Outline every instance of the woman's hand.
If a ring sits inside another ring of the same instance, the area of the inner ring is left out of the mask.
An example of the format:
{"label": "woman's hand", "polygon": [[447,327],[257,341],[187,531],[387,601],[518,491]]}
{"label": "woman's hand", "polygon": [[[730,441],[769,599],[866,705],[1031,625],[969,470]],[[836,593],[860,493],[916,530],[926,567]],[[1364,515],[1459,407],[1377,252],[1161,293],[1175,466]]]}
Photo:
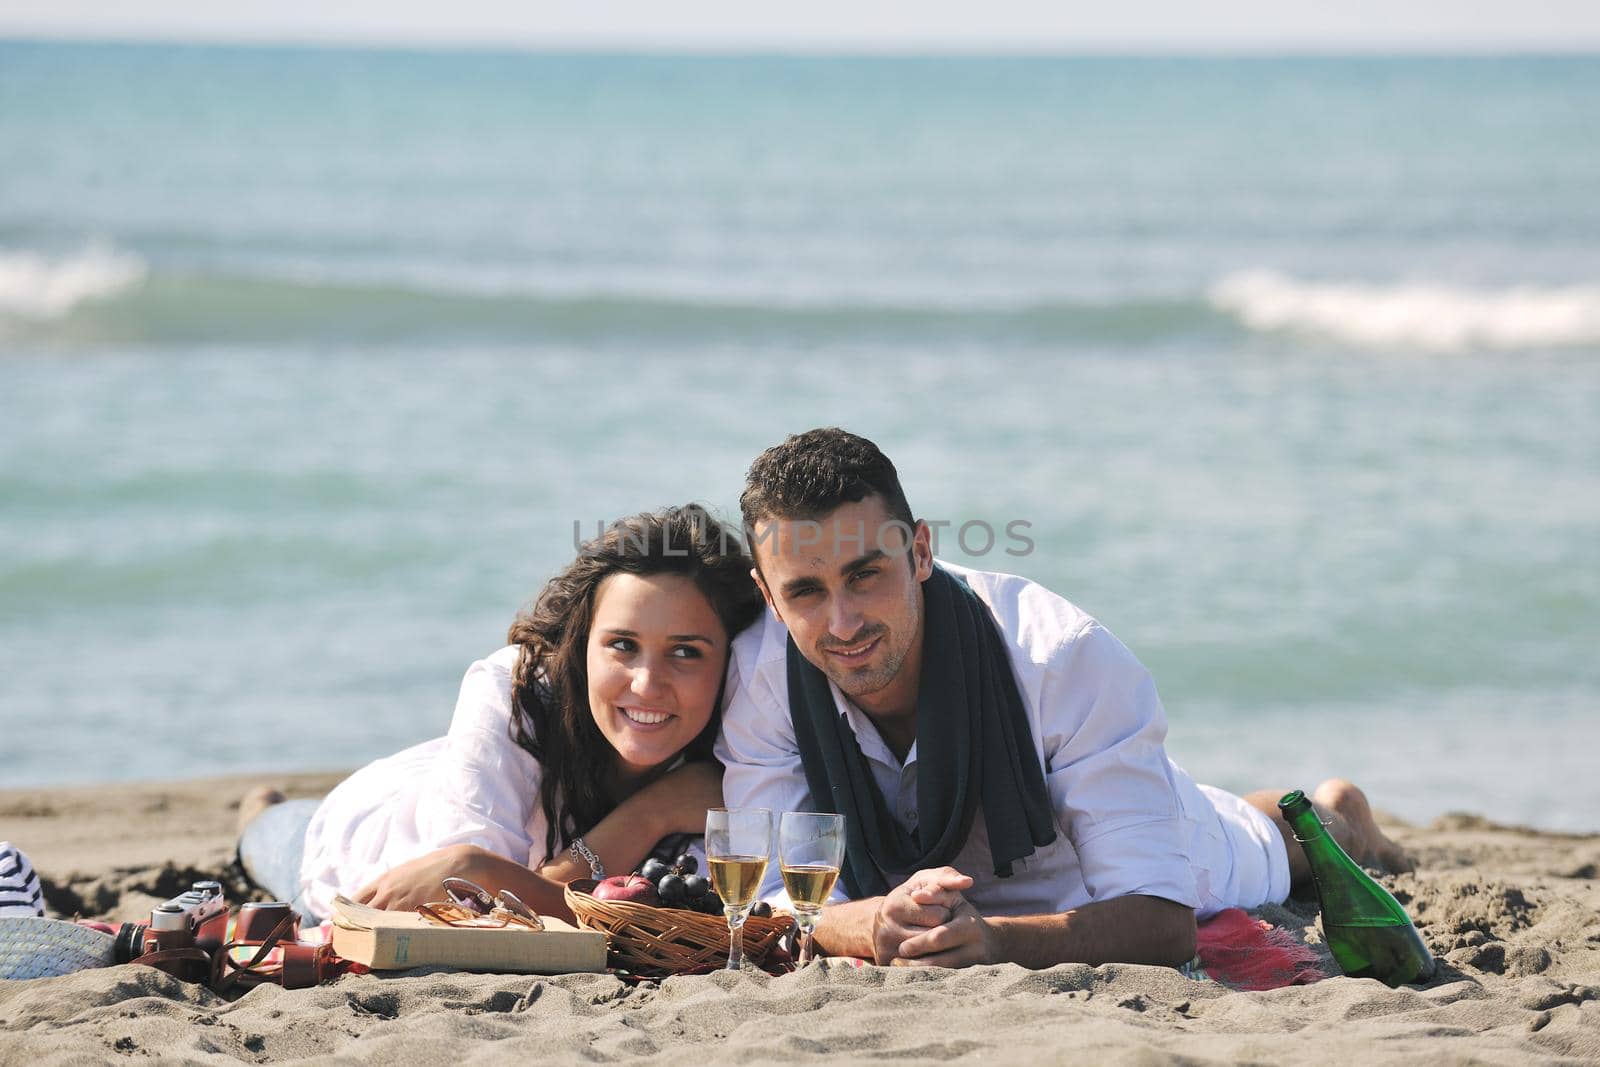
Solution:
{"label": "woman's hand", "polygon": [[444,877],[464,878],[477,884],[492,894],[503,889],[509,890],[540,915],[554,916],[570,923],[574,919],[563,898],[563,886],[516,862],[477,846],[461,844],[440,849],[389,870],[354,897],[359,903],[386,910],[413,910],[417,905],[448,900],[442,884]]}
{"label": "woman's hand", "polygon": [[448,900],[442,885],[443,879],[452,876],[477,881],[477,860],[485,851],[473,845],[452,845],[426,854],[389,870],[353,896],[358,903],[385,910],[411,911],[421,904]]}

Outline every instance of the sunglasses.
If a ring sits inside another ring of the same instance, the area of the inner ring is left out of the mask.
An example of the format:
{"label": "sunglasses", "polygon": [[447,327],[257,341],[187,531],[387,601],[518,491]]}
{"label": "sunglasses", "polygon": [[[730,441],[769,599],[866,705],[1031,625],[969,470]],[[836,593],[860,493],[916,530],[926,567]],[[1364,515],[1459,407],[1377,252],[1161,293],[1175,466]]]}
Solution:
{"label": "sunglasses", "polygon": [[445,926],[479,928],[498,928],[515,925],[537,931],[544,930],[544,923],[537,913],[507,889],[491,894],[484,888],[466,879],[447,876],[442,884],[449,901],[428,903],[417,906],[417,912],[432,922]]}

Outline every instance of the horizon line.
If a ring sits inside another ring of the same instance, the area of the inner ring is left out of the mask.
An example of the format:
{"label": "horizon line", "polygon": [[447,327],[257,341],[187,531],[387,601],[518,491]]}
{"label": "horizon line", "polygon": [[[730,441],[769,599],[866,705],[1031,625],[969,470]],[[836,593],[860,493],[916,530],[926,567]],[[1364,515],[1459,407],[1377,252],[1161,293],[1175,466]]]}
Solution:
{"label": "horizon line", "polygon": [[88,34],[17,32],[0,26],[0,44],[23,44],[114,47],[205,47],[247,49],[278,49],[638,57],[728,58],[741,57],[806,58],[1128,58],[1264,59],[1291,58],[1600,58],[1600,41],[1535,41],[1504,43],[1459,40],[1434,44],[1347,41],[1310,43],[1294,40],[1203,44],[1174,42],[1089,41],[1048,44],[998,41],[968,46],[952,41],[895,42],[823,40],[780,42],[752,39],[745,41],[701,41],[624,38],[609,41],[581,38],[512,40],[469,37],[439,39],[348,35],[272,35],[253,37],[205,33],[171,35],[127,34]]}

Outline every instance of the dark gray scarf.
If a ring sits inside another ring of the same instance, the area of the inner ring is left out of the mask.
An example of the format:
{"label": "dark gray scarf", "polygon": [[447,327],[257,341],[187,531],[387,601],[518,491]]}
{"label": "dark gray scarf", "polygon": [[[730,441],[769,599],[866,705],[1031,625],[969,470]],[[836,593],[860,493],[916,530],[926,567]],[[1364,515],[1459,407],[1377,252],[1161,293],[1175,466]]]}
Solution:
{"label": "dark gray scarf", "polygon": [[1006,644],[988,608],[967,585],[936,565],[923,586],[925,615],[917,719],[919,827],[908,835],[893,818],[853,733],[836,708],[826,676],[801,655],[791,636],[787,648],[787,673],[791,715],[813,803],[845,816],[847,842],[842,878],[851,897],[876,896],[888,891],[883,872],[901,876],[950,863],[966,842],[977,807],[982,806],[996,876],[1009,877],[1014,862],[1053,842],[1056,834],[1050,801],[1033,747],[1027,716],[1007,657]]}

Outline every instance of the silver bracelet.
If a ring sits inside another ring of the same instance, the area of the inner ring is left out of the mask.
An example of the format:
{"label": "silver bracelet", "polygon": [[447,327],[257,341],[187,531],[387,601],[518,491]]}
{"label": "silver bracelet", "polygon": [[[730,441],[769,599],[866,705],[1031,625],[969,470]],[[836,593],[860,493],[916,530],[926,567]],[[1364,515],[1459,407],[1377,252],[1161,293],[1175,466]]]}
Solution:
{"label": "silver bracelet", "polygon": [[574,857],[586,862],[590,869],[591,877],[597,881],[603,880],[606,876],[604,867],[599,858],[585,843],[581,837],[575,837],[569,847],[569,851]]}

